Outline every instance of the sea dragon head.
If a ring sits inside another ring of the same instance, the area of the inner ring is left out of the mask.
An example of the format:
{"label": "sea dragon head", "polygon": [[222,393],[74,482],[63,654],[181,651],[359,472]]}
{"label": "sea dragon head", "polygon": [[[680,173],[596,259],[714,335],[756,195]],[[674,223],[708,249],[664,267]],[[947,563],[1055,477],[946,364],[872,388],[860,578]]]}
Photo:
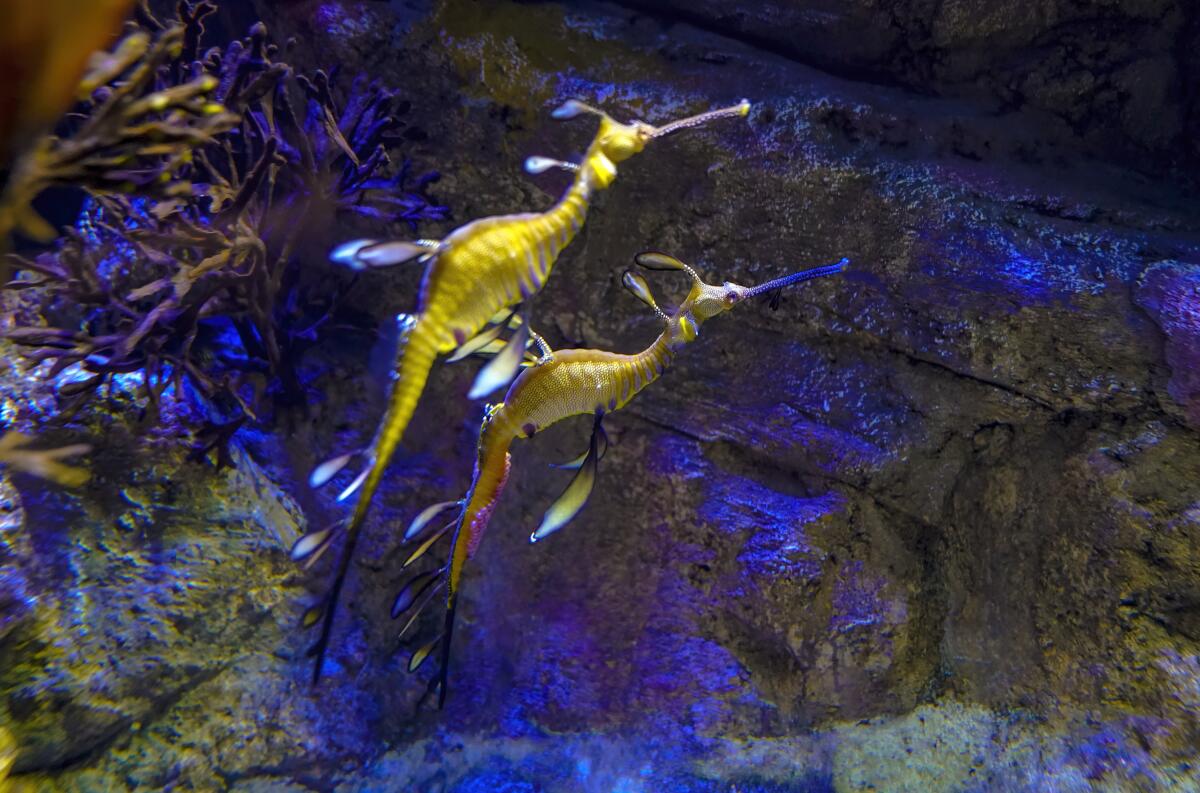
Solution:
{"label": "sea dragon head", "polygon": [[667,324],[667,331],[672,347],[692,341],[698,335],[701,324],[749,298],[771,295],[792,284],[841,272],[850,264],[846,257],[834,264],[804,270],[751,287],[744,286],[728,281],[719,286],[706,283],[693,268],[672,256],[658,252],[642,252],[635,257],[635,262],[644,269],[679,271],[690,277],[692,284],[687,298],[669,315],[658,306],[644,278],[633,271],[626,271],[623,277],[625,287],[655,311]]}
{"label": "sea dragon head", "polygon": [[[701,125],[716,119],[731,117],[744,117],[749,113],[750,103],[745,99],[735,105],[680,119],[661,126],[656,126],[637,120],[627,123],[617,122],[604,111],[572,98],[552,112],[552,118],[569,119],[586,113],[600,117],[600,126],[585,158],[585,162],[590,163],[603,187],[615,177],[615,166],[643,150],[648,142],[681,130]],[[578,165],[541,157],[532,157],[526,163],[526,171],[537,173],[550,167],[577,169]]]}

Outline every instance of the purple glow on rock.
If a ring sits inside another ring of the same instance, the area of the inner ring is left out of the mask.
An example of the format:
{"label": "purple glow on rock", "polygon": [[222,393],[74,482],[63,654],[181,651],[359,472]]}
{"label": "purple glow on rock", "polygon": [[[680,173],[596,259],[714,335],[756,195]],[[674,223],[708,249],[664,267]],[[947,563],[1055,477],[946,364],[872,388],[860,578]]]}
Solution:
{"label": "purple glow on rock", "polygon": [[892,602],[885,597],[884,590],[887,582],[883,579],[865,574],[862,561],[846,562],[841,566],[835,584],[830,628],[836,633],[844,633],[859,628],[870,628],[883,622],[890,621],[902,624],[906,618],[906,606],[902,601]]}
{"label": "purple glow on rock", "polygon": [[1191,425],[1200,429],[1200,264],[1164,263],[1149,268],[1137,293],[1137,301],[1154,319],[1166,337],[1165,357],[1172,374],[1167,391],[1183,408]]}

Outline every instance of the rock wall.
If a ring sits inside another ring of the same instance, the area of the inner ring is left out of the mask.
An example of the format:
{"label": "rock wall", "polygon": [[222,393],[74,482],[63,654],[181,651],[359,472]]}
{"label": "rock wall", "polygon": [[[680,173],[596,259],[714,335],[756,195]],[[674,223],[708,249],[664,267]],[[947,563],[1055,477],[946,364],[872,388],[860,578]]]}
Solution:
{"label": "rock wall", "polygon": [[[472,364],[439,367],[361,543],[326,682],[311,690],[297,619],[329,571],[298,572],[285,557],[295,533],[344,513],[303,480],[315,460],[368,439],[384,399],[359,340],[330,335],[309,362],[316,396],[309,410],[245,436],[236,473],[189,464],[173,435],[137,440],[117,412],[83,421],[103,446],[100,477],[75,499],[14,481],[4,563],[20,572],[27,612],[0,628],[0,695],[19,748],[13,784],[39,789],[782,791],[834,790],[1187,790],[1196,787],[1200,716],[1200,222],[1195,199],[1171,180],[1144,175],[1176,157],[1191,113],[1181,79],[1191,21],[1180,3],[1113,3],[1088,13],[1072,4],[900,4],[884,18],[876,4],[769,4],[730,15],[689,3],[686,17],[595,3],[357,2],[258,4],[276,35],[298,35],[297,57],[370,73],[406,91],[411,156],[444,172],[435,195],[464,219],[549,205],[565,180],[520,173],[526,155],[571,156],[586,147],[592,124],[549,120],[549,109],[574,96],[653,123],[750,97],[751,116],[662,140],[624,165],[534,307],[537,327],[556,345],[638,350],[658,332],[654,318],[619,286],[634,253],[650,247],[676,253],[712,279],[751,283],[848,255],[848,273],[788,292],[778,310],[748,304],[708,325],[667,376],[608,422],[614,441],[587,512],[555,537],[531,547],[527,535],[566,480],[545,464],[574,456],[586,442],[586,422],[556,427],[515,449],[513,478],[465,584],[447,710],[415,712],[429,669],[410,677],[387,610],[403,579],[397,529],[428,503],[458,497],[468,484],[480,407],[465,400]],[[400,269],[361,277],[352,300],[380,321],[412,305],[419,273]],[[1080,53],[1101,31],[1121,32],[1094,57],[1099,87]],[[679,299],[681,284],[654,274],[662,302]]]}

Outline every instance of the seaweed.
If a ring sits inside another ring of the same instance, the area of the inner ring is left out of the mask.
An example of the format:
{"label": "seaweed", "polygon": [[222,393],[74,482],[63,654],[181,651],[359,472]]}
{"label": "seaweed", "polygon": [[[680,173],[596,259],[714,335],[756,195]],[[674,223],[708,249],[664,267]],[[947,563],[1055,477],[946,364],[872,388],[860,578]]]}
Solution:
{"label": "seaweed", "polygon": [[28,154],[18,160],[0,205],[0,234],[15,230],[45,243],[55,237],[54,229],[31,208],[33,198],[51,186],[75,186],[101,193],[138,193],[165,197],[188,194],[189,182],[174,178],[190,160],[192,150],[235,126],[239,118],[209,98],[219,84],[211,74],[194,74],[188,80],[166,85],[160,76],[164,67],[183,56],[186,26],[178,25],[163,30],[156,38],[143,29],[128,34],[113,52],[94,59],[77,92],[90,97],[73,117],[75,129],[67,137],[44,136]]}
{"label": "seaweed", "polygon": [[[84,78],[93,100],[68,119],[72,134],[42,142],[9,187],[27,207],[30,196],[52,183],[83,187],[89,195],[77,227],[66,229],[54,248],[34,256],[9,258],[24,273],[6,286],[34,292],[41,307],[39,323],[15,327],[6,334],[54,377],[74,366],[73,379],[57,388],[69,415],[118,376],[140,376],[140,391],[152,416],[170,386],[176,398],[192,393],[218,413],[207,429],[241,427],[241,418],[257,419],[256,406],[265,391],[288,403],[304,400],[296,364],[349,285],[344,276],[322,270],[318,276],[299,265],[298,247],[315,231],[350,216],[411,226],[448,216],[424,194],[436,172],[413,179],[407,159],[394,168],[387,150],[404,109],[396,93],[362,77],[354,79],[340,102],[336,77],[321,71],[300,75],[284,62],[261,22],[245,38],[200,52],[204,19],[217,9],[209,2],[180,2],[175,20],[160,23],[143,3],[127,37]],[[223,448],[232,432],[216,431],[214,449]]]}

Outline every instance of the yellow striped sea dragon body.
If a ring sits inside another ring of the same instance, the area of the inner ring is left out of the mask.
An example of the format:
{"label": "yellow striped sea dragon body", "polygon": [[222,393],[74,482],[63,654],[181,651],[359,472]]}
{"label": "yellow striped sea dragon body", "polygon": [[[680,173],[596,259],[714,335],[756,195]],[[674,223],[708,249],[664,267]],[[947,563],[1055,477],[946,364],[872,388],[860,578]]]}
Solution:
{"label": "yellow striped sea dragon body", "polygon": [[360,491],[350,518],[301,537],[292,548],[292,558],[311,566],[341,533],[346,535],[331,587],[322,602],[307,611],[302,621],[306,627],[322,621],[320,636],[308,653],[316,658],[312,682],[319,681],[340,594],[353,552],[373,497],[411,419],[437,356],[458,350],[458,357],[486,348],[510,324],[519,322],[511,339],[480,373],[469,396],[481,397],[508,383],[518,371],[531,340],[544,348],[544,343],[511,310],[542,289],[558,256],[583,226],[591,199],[615,180],[618,164],[641,152],[649,141],[716,119],[748,115],[749,102],[690,117],[657,127],[638,121],[624,124],[583,103],[571,99],[552,114],[561,120],[588,113],[599,117],[599,128],[580,164],[535,157],[526,160],[526,170],[536,173],[556,166],[574,172],[574,179],[560,200],[547,211],[490,217],[470,222],[439,241],[358,240],[338,247],[330,258],[359,271],[413,262],[426,266],[414,315],[399,315],[401,339],[388,406],[371,444],[364,449],[338,456],[316,467],[309,479],[312,487],[323,485],[354,460],[362,459],[362,473],[337,497],[341,501]]}
{"label": "yellow striped sea dragon body", "polygon": [[[481,428],[473,480],[465,500],[438,504],[422,512],[407,530],[406,540],[425,535],[422,543],[405,562],[406,567],[422,556],[439,538],[454,530],[449,562],[445,567],[414,576],[397,596],[392,612],[394,618],[417,606],[400,635],[404,635],[427,603],[444,587],[446,591],[446,615],[442,634],[413,653],[409,668],[413,671],[441,643],[441,667],[430,683],[429,693],[437,686],[439,707],[444,702],[455,607],[464,567],[477,549],[509,476],[511,463],[510,446],[514,440],[528,438],[557,422],[576,415],[593,415],[594,421],[590,447],[581,457],[561,467],[578,469],[569,486],[547,512],[530,540],[538,541],[565,525],[582,509],[592,489],[599,460],[607,443],[601,423],[604,415],[623,408],[638,393],[659,378],[672,361],[678,349],[696,338],[702,323],[750,297],[775,294],[787,285],[843,271],[848,261],[799,272],[752,288],[726,282],[721,287],[704,283],[691,267],[663,253],[641,253],[636,260],[642,267],[684,271],[693,281],[685,301],[669,315],[660,310],[640,274],[625,272],[624,285],[657,313],[666,327],[649,347],[632,355],[589,349],[562,350],[525,369],[509,387],[503,402],[488,409]],[[454,520],[435,532],[426,531],[436,514],[457,507],[461,510]]]}

